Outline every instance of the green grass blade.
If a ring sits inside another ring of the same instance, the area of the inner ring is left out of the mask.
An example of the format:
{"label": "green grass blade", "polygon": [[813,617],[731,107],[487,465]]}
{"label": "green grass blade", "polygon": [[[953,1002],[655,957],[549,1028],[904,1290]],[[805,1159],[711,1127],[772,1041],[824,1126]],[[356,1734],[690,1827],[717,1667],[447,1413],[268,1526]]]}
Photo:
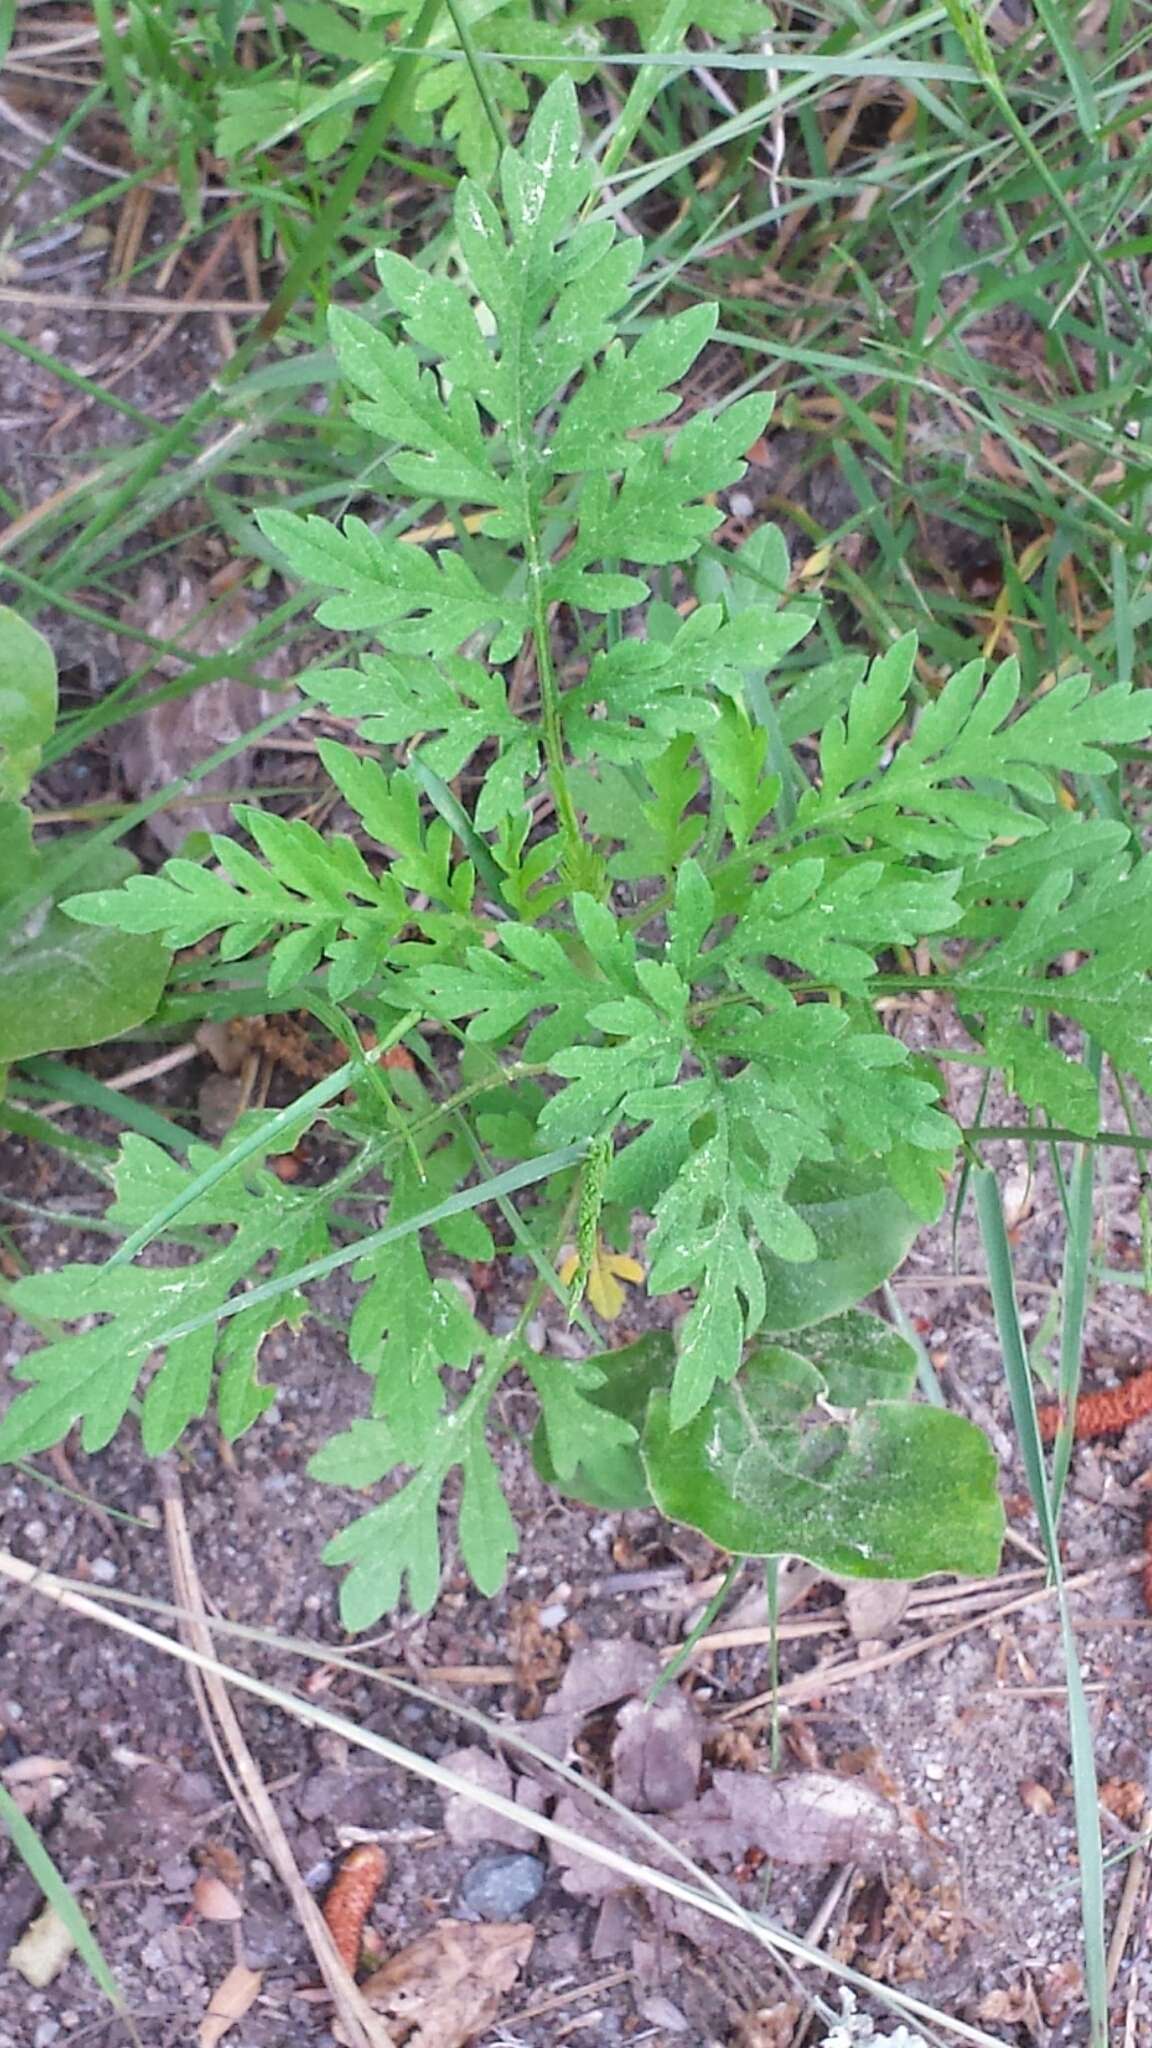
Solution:
{"label": "green grass blade", "polygon": [[381,1248],[446,1219],[531,1186],[583,1160],[589,1148],[585,1140],[517,1165],[486,1181],[461,1190],[435,1206],[375,1232],[346,1247],[234,1297],[218,1307],[158,1333],[154,1342],[158,1348],[201,1329],[211,1327],[266,1301],[273,1300],[360,1259]]}
{"label": "green grass blade", "polygon": [[492,857],[485,841],[447,783],[421,759],[417,752],[409,757],[408,767],[436,810],[457,837],[492,899],[507,914],[508,908],[503,889],[504,878]]}
{"label": "green grass blade", "polygon": [[[350,1059],[229,1149],[223,1152],[181,1192],[122,1242],[107,1264],[114,1266],[128,1263],[205,1193],[255,1154],[271,1149],[279,1137],[341,1094],[354,1081],[362,1063]],[[420,1012],[407,1013],[380,1044],[364,1055],[364,1062],[374,1064],[420,1021]]]}
{"label": "green grass blade", "polygon": [[48,1902],[64,1924],[96,1983],[129,2029],[134,2041],[139,2043],[139,2037],[128,2016],[124,1996],[80,1907],[39,1837],[5,1786],[0,1783],[0,1815],[18,1854]]}
{"label": "green grass blade", "polygon": [[1100,119],[1092,87],[1070,27],[1075,18],[1059,0],[1035,0],[1036,13],[1045,34],[1059,58],[1071,91],[1078,123],[1086,139],[1095,141],[1099,133]]}
{"label": "green grass blade", "polygon": [[1047,1481],[1027,1353],[1017,1307],[1008,1235],[996,1176],[983,1166],[974,1175],[974,1192],[1012,1408],[1027,1477],[1059,1606],[1068,1700],[1069,1725],[1080,1872],[1081,1909],[1092,2048],[1107,2048],[1108,2017],[1103,1858],[1093,1734],[1073,1628],[1068,1610],[1051,1496]]}
{"label": "green grass blade", "polygon": [[57,1098],[98,1112],[177,1152],[186,1151],[191,1140],[190,1133],[146,1103],[137,1101],[127,1092],[111,1088],[83,1069],[61,1060],[44,1057],[20,1062],[20,1071],[42,1085]]}
{"label": "green grass blade", "polygon": [[93,0],[92,10],[99,36],[107,83],[127,134],[131,136],[134,130],[134,96],[123,61],[119,30],[111,0]]}
{"label": "green grass blade", "polygon": [[[60,1130],[51,1120],[38,1114],[23,1102],[7,1098],[0,1101],[0,1128],[29,1139],[33,1143],[66,1153],[80,1161],[102,1166],[113,1164],[116,1155],[114,1149]],[[12,1199],[11,1194],[5,1194],[5,1202]]]}
{"label": "green grass blade", "polygon": [[[1091,1258],[1096,1151],[1091,1145],[1078,1146],[1070,1179],[1063,1276],[1058,1389],[1063,1418],[1053,1449],[1051,1493],[1054,1520],[1058,1521],[1074,1440],[1075,1407],[1080,1385],[1084,1328]],[[1101,1069],[1100,1048],[1090,1044],[1085,1062],[1098,1083]]]}

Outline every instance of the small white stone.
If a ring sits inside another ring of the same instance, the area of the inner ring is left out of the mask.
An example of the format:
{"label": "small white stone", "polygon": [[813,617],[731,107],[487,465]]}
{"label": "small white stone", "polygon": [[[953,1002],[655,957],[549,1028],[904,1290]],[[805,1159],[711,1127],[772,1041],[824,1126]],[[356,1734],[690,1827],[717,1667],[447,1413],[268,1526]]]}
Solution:
{"label": "small white stone", "polygon": [[110,1559],[101,1557],[94,1560],[91,1564],[90,1570],[91,1578],[98,1583],[108,1585],[115,1583],[118,1577],[118,1566]]}

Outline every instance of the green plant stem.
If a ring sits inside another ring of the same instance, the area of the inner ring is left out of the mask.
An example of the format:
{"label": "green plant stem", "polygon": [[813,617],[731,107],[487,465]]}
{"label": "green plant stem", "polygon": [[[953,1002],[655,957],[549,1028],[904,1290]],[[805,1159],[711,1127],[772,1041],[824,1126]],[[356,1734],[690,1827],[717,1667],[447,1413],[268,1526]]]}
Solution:
{"label": "green plant stem", "polygon": [[543,595],[543,568],[535,526],[529,528],[527,551],[529,576],[532,590],[533,631],[541,705],[543,742],[549,780],[561,829],[570,855],[578,857],[583,847],[582,834],[567,779],[559,690],[552,661],[546,606]]}
{"label": "green plant stem", "polygon": [[446,0],[447,10],[451,17],[487,120],[495,139],[498,159],[505,146],[506,134],[484,74],[482,56],[477,47],[458,0]]}
{"label": "green plant stem", "polygon": [[999,1140],[1066,1143],[1075,1145],[1106,1146],[1143,1152],[1152,1151],[1152,1139],[1133,1134],[1098,1130],[1089,1136],[1057,1127],[1032,1128],[1026,1125],[974,1125],[965,1129],[964,1135],[968,1140],[981,1141]]}
{"label": "green plant stem", "polygon": [[662,1693],[680,1674],[692,1657],[700,1640],[708,1631],[727,1598],[745,1560],[741,1557],[730,1560],[720,1584],[694,1626],[650,1687],[646,1699],[646,1704],[653,1705]]}

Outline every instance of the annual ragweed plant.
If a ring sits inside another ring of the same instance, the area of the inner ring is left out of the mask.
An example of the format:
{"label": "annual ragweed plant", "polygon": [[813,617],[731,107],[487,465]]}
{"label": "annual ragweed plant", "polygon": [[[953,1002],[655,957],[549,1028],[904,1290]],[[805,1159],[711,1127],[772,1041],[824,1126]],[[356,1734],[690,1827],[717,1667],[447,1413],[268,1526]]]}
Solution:
{"label": "annual ragweed plant", "polygon": [[[993,1567],[1002,1528],[991,1448],[967,1419],[914,1398],[914,1356],[898,1332],[860,1307],[942,1210],[959,1143],[936,1066],[888,1029],[883,999],[925,971],[955,998],[980,1066],[1001,1071],[1025,1108],[1085,1136],[1097,1127],[1096,1074],[1074,1051],[1086,1039],[1146,1085],[1152,1082],[1152,871],[1121,822],[1079,808],[1076,778],[1102,778],[1152,726],[1152,697],[1066,675],[1026,704],[1012,660],[921,683],[914,640],[803,667],[812,604],[786,603],[788,553],[771,531],[731,553],[709,540],[771,408],[762,393],[683,417],[677,391],[716,328],[710,303],[621,332],[642,245],[597,211],[571,83],[548,88],[519,147],[501,157],[498,198],[464,178],[437,271],[383,251],[379,317],[333,310],[330,331],[356,421],[378,443],[396,495],[440,507],[457,540],[421,549],[375,523],[269,508],[259,523],[281,571],[325,591],[317,619],[374,644],[298,679],[307,696],[356,730],[359,745],[320,741],[319,759],[356,830],[332,833],[242,804],[210,855],[70,898],[74,924],[190,948],[217,990],[240,970],[270,1010],[310,1008],[347,1046],[346,1064],[284,1112],[248,1118],[225,1145],[173,1157],[143,1135],[124,1139],[108,1222],[125,1236],[111,1260],[20,1280],[14,1300],[46,1333],[0,1432],[0,1454],[23,1458],[79,1427],[94,1451],[135,1411],[147,1451],[163,1452],[211,1402],[227,1436],[250,1427],[274,1397],[259,1364],[266,1331],[307,1314],[313,1286],[340,1265],[357,1285],[348,1350],[367,1380],[363,1417],[314,1451],[316,1479],[368,1497],[326,1554],[342,1567],[345,1622],[364,1628],[403,1595],[425,1608],[437,1597],[446,1526],[481,1589],[496,1589],[518,1540],[497,1467],[493,1394],[516,1371],[538,1397],[537,1468],[562,1491],[605,1508],[653,1504],[739,1555],[801,1554],[835,1574],[902,1577]],[[490,1260],[508,1246],[534,1278],[513,1331],[496,1337],[448,1275],[446,1260]],[[321,1187],[285,1185],[267,1162],[321,1117],[346,1145],[346,1163]],[[583,1364],[535,1347],[536,1304],[550,1289],[590,1337]],[[614,1349],[594,1326],[641,1277],[641,1249],[654,1328]],[[388,1186],[386,1221],[357,1237],[350,1194]]]}

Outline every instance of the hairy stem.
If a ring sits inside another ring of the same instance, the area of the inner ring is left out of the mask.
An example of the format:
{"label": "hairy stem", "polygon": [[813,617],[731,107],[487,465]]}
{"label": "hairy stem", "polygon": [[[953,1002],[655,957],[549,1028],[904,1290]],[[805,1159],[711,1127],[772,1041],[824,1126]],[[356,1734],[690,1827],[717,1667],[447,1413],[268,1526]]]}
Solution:
{"label": "hairy stem", "polygon": [[582,835],[567,780],[559,692],[552,660],[537,533],[533,525],[529,530],[527,553],[532,592],[533,630],[542,717],[542,733],[548,776],[562,833],[570,856],[578,854],[582,846]]}

